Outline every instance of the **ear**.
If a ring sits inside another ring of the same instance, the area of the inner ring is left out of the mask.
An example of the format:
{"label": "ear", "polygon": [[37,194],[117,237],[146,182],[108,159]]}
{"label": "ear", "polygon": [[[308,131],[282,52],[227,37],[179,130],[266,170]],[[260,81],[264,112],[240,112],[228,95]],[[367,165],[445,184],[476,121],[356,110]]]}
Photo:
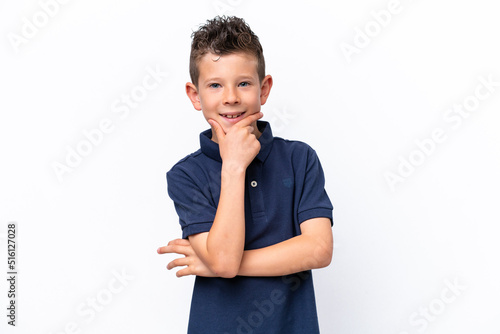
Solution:
{"label": "ear", "polygon": [[199,111],[202,110],[200,100],[199,94],[197,89],[195,85],[190,82],[186,83],[186,93],[188,97],[191,101],[193,105],[194,108]]}
{"label": "ear", "polygon": [[273,80],[271,76],[272,75],[268,75],[262,80],[261,87],[261,93],[260,95],[261,105],[264,105],[266,102],[271,90],[273,84]]}

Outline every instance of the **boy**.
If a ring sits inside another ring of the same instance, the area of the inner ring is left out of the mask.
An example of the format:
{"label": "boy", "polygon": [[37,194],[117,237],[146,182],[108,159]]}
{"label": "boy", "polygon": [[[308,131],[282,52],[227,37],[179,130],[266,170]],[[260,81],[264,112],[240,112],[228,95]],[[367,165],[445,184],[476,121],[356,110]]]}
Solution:
{"label": "boy", "polygon": [[188,333],[214,334],[239,333],[271,333],[304,334],[319,333],[311,270],[328,266],[331,261],[333,249],[332,224],[332,206],[324,188],[323,171],[314,150],[304,143],[273,137],[269,123],[258,120],[263,116],[260,109],[268,98],[273,82],[272,77],[265,74],[263,51],[258,38],[242,19],[234,17],[215,17],[193,33],[190,63],[191,83],[186,83],[186,92],[195,109],[201,111],[212,128],[200,134],[200,149],[181,160],[167,173],[168,192],[174,203],[182,229],[182,237],[158,249],[159,253],[175,253],[185,255],[169,263],[167,267],[187,266],[177,272],[177,276],[196,275],[188,329]]}

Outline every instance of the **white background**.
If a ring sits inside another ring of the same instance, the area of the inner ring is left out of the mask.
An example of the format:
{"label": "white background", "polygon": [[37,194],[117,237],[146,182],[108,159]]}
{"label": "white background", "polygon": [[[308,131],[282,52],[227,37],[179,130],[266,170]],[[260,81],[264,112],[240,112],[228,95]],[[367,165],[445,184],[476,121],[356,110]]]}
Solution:
{"label": "white background", "polygon": [[[0,1],[0,162],[0,266],[6,276],[6,235],[8,222],[17,222],[18,297],[17,327],[6,326],[7,281],[0,279],[0,333],[185,333],[194,278],[178,278],[164,267],[174,256],[156,254],[156,248],[181,235],[176,213],[166,191],[165,172],[179,159],[198,148],[198,133],[208,127],[200,112],[194,111],[183,90],[188,77],[190,33],[206,20],[220,13],[244,17],[263,43],[268,73],[274,76],[274,86],[268,103],[263,107],[264,119],[272,122],[275,135],[307,142],[318,151],[327,179],[327,190],[335,207],[335,255],[331,266],[314,272],[321,333],[349,334],[458,333],[500,333],[499,211],[500,126],[499,14],[490,0],[462,1],[401,0],[385,27],[375,23],[374,13],[390,6],[388,0],[370,1],[182,1],[132,0],[69,1],[45,22],[39,1]],[[68,152],[86,140],[83,131],[95,130],[103,119],[109,119],[114,127],[59,181],[53,163],[65,164]],[[112,107],[122,96],[139,89],[150,68],[169,73],[125,118]],[[462,122],[446,120],[447,110],[472,99],[482,77],[497,82],[487,97]],[[387,172],[398,173],[402,158],[419,163],[392,187],[386,179]],[[437,128],[442,130],[446,139],[421,154],[415,141],[428,140]],[[40,27],[16,47],[12,35],[23,36],[23,26],[37,19]],[[346,57],[340,46],[357,46],[357,52]],[[358,32],[372,28],[366,47]],[[93,298],[102,301],[94,312],[88,303]],[[128,277],[122,284],[113,277],[121,271]],[[450,290],[450,283],[460,287]]]}

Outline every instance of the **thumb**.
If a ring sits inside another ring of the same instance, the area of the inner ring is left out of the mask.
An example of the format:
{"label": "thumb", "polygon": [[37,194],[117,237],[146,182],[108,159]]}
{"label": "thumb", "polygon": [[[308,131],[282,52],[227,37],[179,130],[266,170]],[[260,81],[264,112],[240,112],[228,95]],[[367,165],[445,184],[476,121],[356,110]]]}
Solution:
{"label": "thumb", "polygon": [[225,133],[223,129],[219,123],[211,119],[209,119],[208,122],[211,126],[217,138],[217,139],[221,139],[225,138]]}

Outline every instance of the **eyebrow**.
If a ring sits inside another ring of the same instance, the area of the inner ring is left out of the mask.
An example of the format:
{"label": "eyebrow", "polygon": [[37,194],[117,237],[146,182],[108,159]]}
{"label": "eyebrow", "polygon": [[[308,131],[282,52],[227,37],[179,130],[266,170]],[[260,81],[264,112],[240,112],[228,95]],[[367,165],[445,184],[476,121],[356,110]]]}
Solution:
{"label": "eyebrow", "polygon": [[[255,80],[255,77],[248,75],[243,75],[236,78],[236,81],[247,80]],[[202,81],[204,82],[219,81],[223,81],[223,79],[219,77],[211,77],[204,80]]]}
{"label": "eyebrow", "polygon": [[237,78],[240,80],[254,80],[255,78],[256,77],[245,75],[241,75],[243,76]]}
{"label": "eyebrow", "polygon": [[221,81],[221,78],[217,77],[210,77],[212,78],[208,78],[204,80],[204,82],[217,81]]}

